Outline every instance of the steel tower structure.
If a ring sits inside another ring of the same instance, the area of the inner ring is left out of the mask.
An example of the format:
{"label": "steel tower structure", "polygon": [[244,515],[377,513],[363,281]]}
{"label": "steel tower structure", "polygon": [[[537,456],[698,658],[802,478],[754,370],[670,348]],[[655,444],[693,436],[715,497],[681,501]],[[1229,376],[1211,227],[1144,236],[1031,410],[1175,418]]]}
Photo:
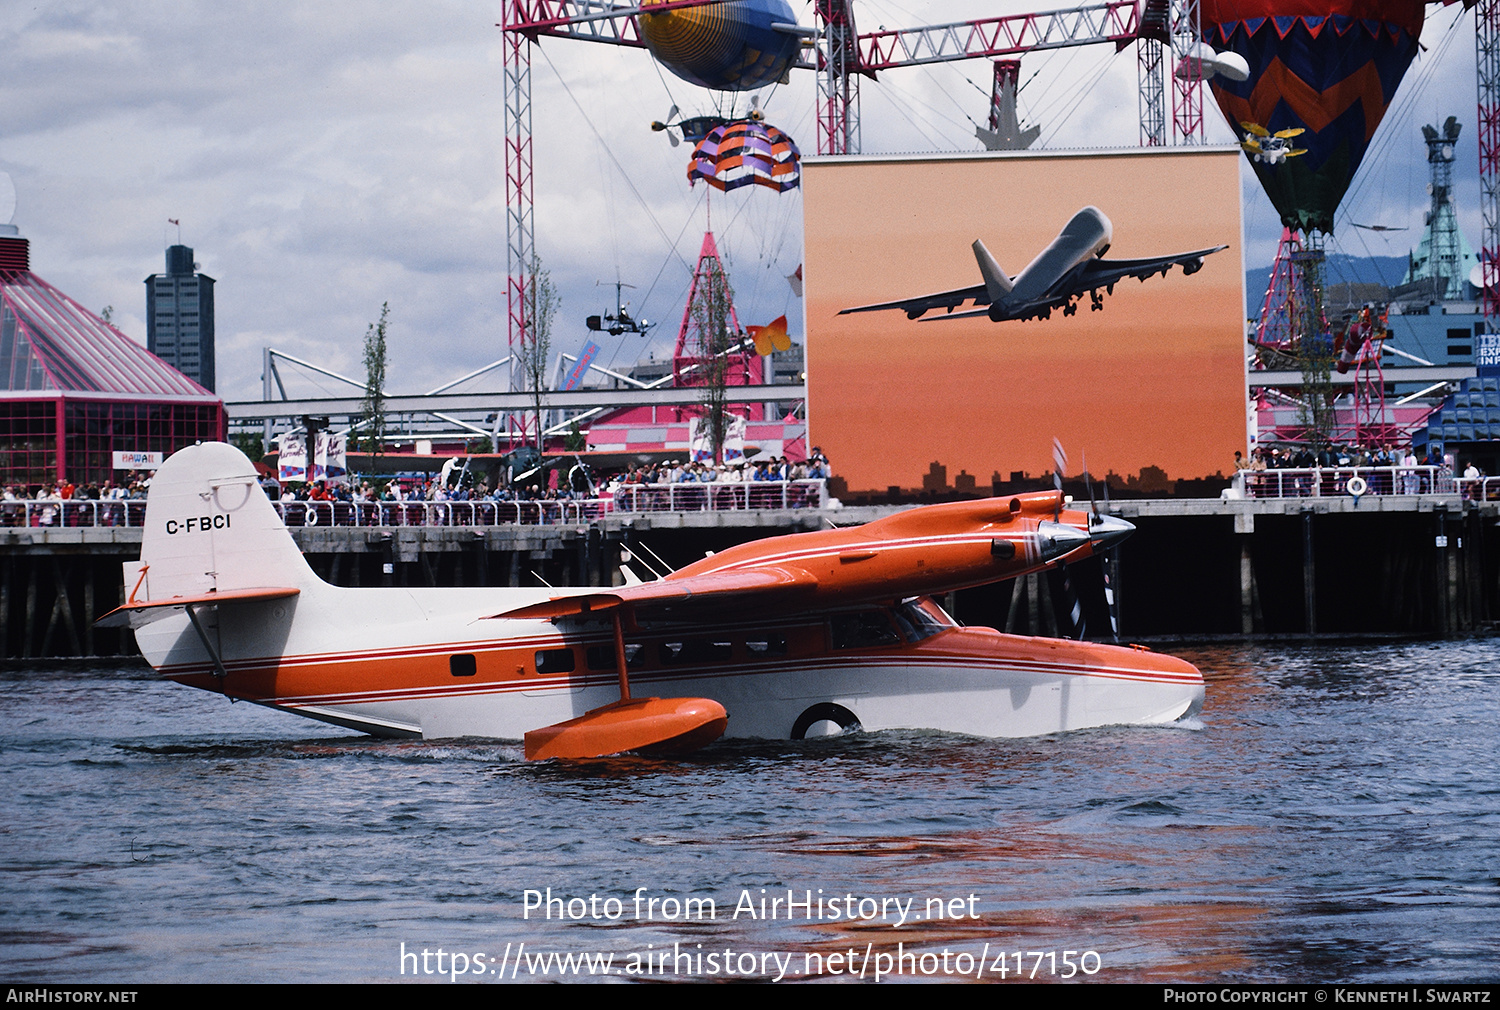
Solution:
{"label": "steel tower structure", "polygon": [[[1137,41],[1143,46],[1142,67],[1155,66],[1154,75],[1142,70],[1142,106],[1142,145],[1166,143],[1161,45],[1197,43],[1197,0],[1114,0],[1067,10],[1006,16],[858,35],[850,0],[815,0],[814,65],[819,75],[818,154],[851,154],[859,152],[859,76],[874,79],[881,70],[983,57],[1015,57],[1035,51],[1112,42],[1118,51]],[[643,9],[635,4],[616,5],[603,0],[505,0],[502,13],[505,126],[505,167],[507,239],[507,329],[513,390],[519,388],[521,363],[533,345],[532,278],[538,263],[535,245],[531,87],[531,45],[543,36],[572,38],[644,49],[636,17]],[[1189,143],[1202,141],[1202,79],[1174,83],[1174,134]],[[716,3],[721,0],[665,0],[651,5],[651,13]],[[528,420],[515,414],[508,425],[513,441],[526,439]],[[1190,5],[1190,14],[1179,13],[1180,4]]]}
{"label": "steel tower structure", "polygon": [[1475,4],[1476,32],[1479,172],[1482,225],[1480,264],[1482,287],[1481,304],[1489,332],[1500,332],[1500,0],[1480,0]]}

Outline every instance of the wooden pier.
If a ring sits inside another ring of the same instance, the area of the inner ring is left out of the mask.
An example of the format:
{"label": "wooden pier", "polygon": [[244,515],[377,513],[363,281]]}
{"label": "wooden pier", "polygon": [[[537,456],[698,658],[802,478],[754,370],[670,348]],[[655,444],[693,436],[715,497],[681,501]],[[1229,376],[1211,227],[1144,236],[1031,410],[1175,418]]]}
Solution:
{"label": "wooden pier", "polygon": [[[1500,612],[1500,502],[1468,502],[1455,495],[1381,496],[1252,500],[1149,500],[1114,502],[1111,511],[1138,526],[1112,560],[1124,641],[1208,637],[1408,635],[1453,636],[1493,630]],[[861,524],[897,510],[894,506],[826,510],[613,514],[584,525],[317,527],[290,530],[315,571],[330,583],[348,586],[603,586],[617,584],[622,549],[660,568],[656,558],[675,568],[740,542],[837,525]],[[21,528],[0,529],[0,659],[136,655],[130,633],[93,628],[93,621],[123,601],[121,562],[139,558],[139,528]],[[945,602],[961,621],[1022,634],[1071,635],[1072,601],[1079,602],[1089,638],[1109,638],[1102,561],[1093,559],[1068,568],[953,594]]]}

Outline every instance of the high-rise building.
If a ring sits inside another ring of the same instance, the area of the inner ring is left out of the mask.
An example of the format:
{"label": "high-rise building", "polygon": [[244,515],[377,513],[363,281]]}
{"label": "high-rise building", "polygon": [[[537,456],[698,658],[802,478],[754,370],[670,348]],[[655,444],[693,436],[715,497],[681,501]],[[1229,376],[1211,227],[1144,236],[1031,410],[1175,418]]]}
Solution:
{"label": "high-rise building", "polygon": [[213,278],[196,271],[192,248],[174,244],[166,250],[166,273],[150,275],[145,281],[147,292],[147,349],[209,390],[215,390]]}

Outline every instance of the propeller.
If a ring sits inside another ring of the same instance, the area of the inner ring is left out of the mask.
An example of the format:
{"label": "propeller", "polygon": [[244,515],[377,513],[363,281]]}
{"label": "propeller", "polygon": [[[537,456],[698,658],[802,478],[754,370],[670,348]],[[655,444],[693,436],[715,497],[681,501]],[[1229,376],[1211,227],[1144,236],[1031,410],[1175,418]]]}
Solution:
{"label": "propeller", "polygon": [[[1067,566],[1063,563],[1061,570],[1064,592],[1068,603],[1072,626],[1078,640],[1082,640],[1086,634],[1086,626],[1079,597],[1072,585]],[[1061,494],[1063,474],[1067,466],[1067,456],[1060,439],[1055,436],[1053,440],[1054,482],[1055,489]],[[1060,495],[1056,518],[1060,519],[1062,500]]]}
{"label": "propeller", "polygon": [[681,143],[680,137],[670,128],[674,125],[672,121],[678,117],[679,109],[677,105],[673,104],[664,120],[652,121],[650,129],[654,132],[666,132],[671,146],[675,148]]}
{"label": "propeller", "polygon": [[[1105,600],[1109,614],[1112,639],[1115,643],[1119,642],[1119,611],[1115,588],[1115,569],[1117,564],[1116,545],[1131,528],[1129,524],[1101,512],[1095,496],[1090,473],[1084,455],[1084,475],[1090,502],[1090,512],[1089,525],[1091,537],[1102,539],[1106,546],[1099,553],[1103,575]],[[1104,486],[1105,512],[1108,508],[1108,481]]]}

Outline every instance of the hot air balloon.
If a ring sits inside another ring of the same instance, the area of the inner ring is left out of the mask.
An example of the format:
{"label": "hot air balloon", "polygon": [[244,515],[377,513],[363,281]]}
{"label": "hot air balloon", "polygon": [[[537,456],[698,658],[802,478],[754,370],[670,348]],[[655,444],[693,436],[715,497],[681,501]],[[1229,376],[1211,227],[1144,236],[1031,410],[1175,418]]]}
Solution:
{"label": "hot air balloon", "polygon": [[800,181],[800,153],[794,141],[775,126],[752,120],[739,120],[719,126],[708,133],[694,148],[687,172],[690,185],[701,179],[716,189],[727,192],[747,185],[756,184],[781,192],[797,187]]}
{"label": "hot air balloon", "polygon": [[[786,0],[730,0],[726,2],[637,15],[642,37],[653,56],[680,78],[698,86],[716,90],[749,91],[781,80],[799,53],[801,36],[796,29],[796,17]],[[664,0],[643,0],[644,9]]]}
{"label": "hot air balloon", "polygon": [[[1205,41],[1216,49],[1234,51],[1249,63],[1249,77],[1242,82],[1216,75],[1210,83],[1221,110],[1240,133],[1253,168],[1288,229],[1331,233],[1334,215],[1414,55],[1423,22],[1423,0],[1202,0],[1200,10]],[[1295,136],[1295,148],[1277,142]]]}

